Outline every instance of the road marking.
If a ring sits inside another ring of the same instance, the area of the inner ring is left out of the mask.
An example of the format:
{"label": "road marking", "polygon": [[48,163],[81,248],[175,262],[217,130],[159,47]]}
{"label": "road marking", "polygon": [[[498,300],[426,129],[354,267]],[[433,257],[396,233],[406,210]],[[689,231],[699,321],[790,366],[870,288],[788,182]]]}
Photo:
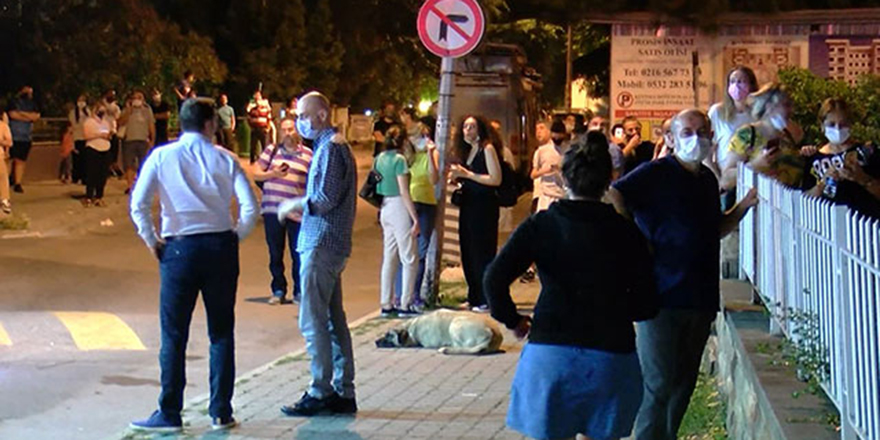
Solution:
{"label": "road marking", "polygon": [[2,324],[1,322],[0,325],[0,346],[11,346],[12,342],[8,334]]}
{"label": "road marking", "polygon": [[54,312],[55,316],[63,323],[70,333],[75,343],[80,350],[145,350],[146,348],[131,328],[115,315],[101,312]]}

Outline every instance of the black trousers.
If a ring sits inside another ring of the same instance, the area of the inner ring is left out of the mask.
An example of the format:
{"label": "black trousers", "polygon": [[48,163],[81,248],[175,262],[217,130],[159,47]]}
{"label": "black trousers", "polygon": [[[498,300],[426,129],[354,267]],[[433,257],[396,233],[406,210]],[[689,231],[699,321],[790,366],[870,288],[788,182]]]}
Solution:
{"label": "black trousers", "polygon": [[92,148],[86,147],[85,152],[86,186],[86,198],[91,199],[99,199],[103,198],[109,171],[109,165],[110,151],[100,152]]}
{"label": "black trousers", "polygon": [[79,183],[86,184],[85,160],[86,140],[78,140],[74,142],[74,151],[72,154],[73,161],[72,166],[72,181],[75,183]]}
{"label": "black trousers", "polygon": [[268,132],[258,128],[253,128],[251,132],[250,149],[250,163],[254,163],[259,156],[268,144]]}
{"label": "black trousers", "polygon": [[468,288],[468,301],[471,307],[480,306],[487,304],[483,289],[483,276],[487,267],[497,254],[498,236],[499,208],[497,200],[487,197],[482,197],[478,194],[463,194],[459,217],[459,237],[462,265]]}

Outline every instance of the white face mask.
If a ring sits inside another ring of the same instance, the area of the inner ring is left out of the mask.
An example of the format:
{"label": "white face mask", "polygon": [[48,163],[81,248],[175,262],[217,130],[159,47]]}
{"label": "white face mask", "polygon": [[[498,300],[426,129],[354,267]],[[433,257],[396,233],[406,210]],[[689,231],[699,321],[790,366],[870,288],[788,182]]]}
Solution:
{"label": "white face mask", "polygon": [[695,134],[687,137],[676,137],[675,144],[674,154],[680,159],[685,162],[692,163],[698,163],[703,161],[708,156],[711,146],[710,139],[702,138]]}
{"label": "white face mask", "polygon": [[840,128],[825,126],[824,129],[824,133],[829,142],[833,144],[838,145],[845,143],[848,139],[850,135],[850,128]]}
{"label": "white face mask", "polygon": [[416,151],[421,152],[426,151],[428,139],[425,137],[419,137],[414,146]]}
{"label": "white face mask", "polygon": [[776,129],[780,131],[784,130],[787,126],[787,119],[783,116],[779,114],[775,114],[771,116],[769,123]]}

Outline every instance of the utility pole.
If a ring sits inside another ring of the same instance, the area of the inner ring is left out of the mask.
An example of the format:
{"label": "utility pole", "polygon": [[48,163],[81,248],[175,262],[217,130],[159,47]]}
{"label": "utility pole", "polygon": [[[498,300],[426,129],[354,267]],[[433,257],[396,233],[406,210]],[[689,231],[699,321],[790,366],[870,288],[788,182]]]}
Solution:
{"label": "utility pole", "polygon": [[567,25],[566,52],[566,72],[565,95],[565,103],[566,111],[570,112],[572,105],[572,95],[571,91],[572,81],[572,27],[569,22]]}

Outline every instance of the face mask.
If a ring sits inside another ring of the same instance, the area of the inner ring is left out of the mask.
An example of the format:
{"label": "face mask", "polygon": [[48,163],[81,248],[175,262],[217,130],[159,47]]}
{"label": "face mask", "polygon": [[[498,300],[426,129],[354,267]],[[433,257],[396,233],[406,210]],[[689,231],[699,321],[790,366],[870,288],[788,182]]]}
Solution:
{"label": "face mask", "polygon": [[779,114],[774,114],[770,119],[770,123],[775,129],[780,131],[784,130],[787,126],[787,119]]}
{"label": "face mask", "polygon": [[824,129],[824,133],[829,142],[833,144],[838,145],[845,143],[848,139],[850,135],[850,128],[839,128],[826,126]]}
{"label": "face mask", "polygon": [[572,133],[575,127],[576,126],[572,123],[565,123],[565,128],[567,133]]}
{"label": "face mask", "polygon": [[554,145],[559,146],[563,144],[564,140],[565,139],[559,138],[552,138],[552,143],[553,141]]}
{"label": "face mask", "polygon": [[737,83],[729,84],[728,91],[729,94],[733,100],[738,102],[744,100],[748,96],[749,92],[746,84]]}
{"label": "face mask", "polygon": [[302,137],[310,140],[314,140],[317,135],[317,131],[313,130],[311,122],[308,118],[304,117],[299,117],[296,121],[296,125],[297,131],[300,135]]}
{"label": "face mask", "polygon": [[602,127],[601,125],[599,126],[590,126],[588,127],[588,131],[593,132],[598,132],[602,131]]}
{"label": "face mask", "polygon": [[132,105],[137,108],[142,107],[144,103],[144,101],[140,99],[137,99],[132,101]]}
{"label": "face mask", "polygon": [[420,137],[417,141],[414,146],[415,146],[416,151],[421,152],[425,151],[427,148],[427,143],[428,139],[425,137]]}
{"label": "face mask", "polygon": [[695,135],[676,139],[675,148],[675,155],[684,162],[693,163],[698,163],[703,161],[708,155],[711,144],[709,140]]}

